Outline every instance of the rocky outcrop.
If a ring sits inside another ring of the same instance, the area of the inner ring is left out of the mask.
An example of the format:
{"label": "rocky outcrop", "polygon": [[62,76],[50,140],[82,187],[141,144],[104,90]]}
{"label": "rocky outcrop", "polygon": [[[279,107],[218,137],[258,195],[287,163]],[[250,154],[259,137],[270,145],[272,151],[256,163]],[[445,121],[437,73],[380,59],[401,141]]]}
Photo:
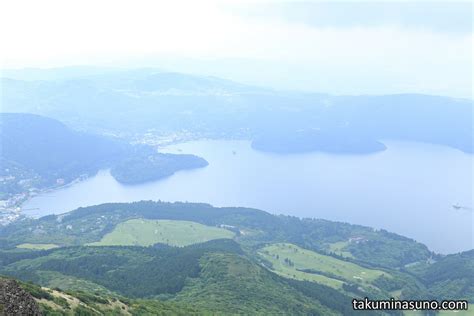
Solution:
{"label": "rocky outcrop", "polygon": [[38,315],[42,315],[37,303],[31,295],[20,287],[18,283],[14,280],[6,279],[0,279],[0,315],[31,315],[35,316]]}

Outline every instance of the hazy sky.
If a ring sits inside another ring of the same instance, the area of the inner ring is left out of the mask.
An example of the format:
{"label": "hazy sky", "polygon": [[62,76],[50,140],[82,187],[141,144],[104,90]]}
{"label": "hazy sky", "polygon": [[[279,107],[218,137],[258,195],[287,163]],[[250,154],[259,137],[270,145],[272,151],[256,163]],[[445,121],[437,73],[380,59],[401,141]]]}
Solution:
{"label": "hazy sky", "polygon": [[341,2],[229,1],[83,0],[79,1],[53,0],[32,1],[14,0],[0,3],[1,42],[0,53],[3,68],[64,66],[82,64],[136,66],[157,66],[168,69],[217,75],[240,81],[272,87],[344,94],[415,92],[470,97],[472,92],[472,2],[365,2],[351,1]]}

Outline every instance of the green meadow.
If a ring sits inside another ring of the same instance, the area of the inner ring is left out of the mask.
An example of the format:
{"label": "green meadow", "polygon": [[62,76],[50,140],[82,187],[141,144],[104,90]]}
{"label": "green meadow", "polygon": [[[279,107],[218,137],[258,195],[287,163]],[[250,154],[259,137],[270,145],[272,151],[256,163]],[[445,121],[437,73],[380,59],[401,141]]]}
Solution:
{"label": "green meadow", "polygon": [[137,219],[133,219],[118,224],[113,231],[107,234],[98,242],[87,244],[93,246],[129,245],[142,246],[149,246],[158,243],[167,244],[173,246],[185,246],[197,243],[200,243],[215,239],[227,238],[230,239],[234,237],[234,233],[226,229],[204,225],[196,222],[175,220],[159,220]]}
{"label": "green meadow", "polygon": [[32,243],[24,243],[16,246],[18,248],[26,249],[41,250],[46,250],[55,248],[59,247],[58,245],[54,244],[46,244],[40,243],[36,244]]}
{"label": "green meadow", "polygon": [[347,241],[343,241],[341,242],[337,242],[329,244],[329,251],[341,256],[350,258],[354,258],[354,256],[348,251],[343,250],[345,249],[345,247],[350,243]]}
{"label": "green meadow", "polygon": [[391,277],[388,273],[378,270],[365,268],[353,263],[317,253],[313,251],[307,250],[292,244],[286,243],[277,243],[265,247],[259,250],[259,255],[272,263],[272,269],[277,273],[283,276],[300,280],[305,280],[317,282],[335,288],[341,288],[344,281],[351,283],[356,283],[369,285],[376,279],[383,275]]}

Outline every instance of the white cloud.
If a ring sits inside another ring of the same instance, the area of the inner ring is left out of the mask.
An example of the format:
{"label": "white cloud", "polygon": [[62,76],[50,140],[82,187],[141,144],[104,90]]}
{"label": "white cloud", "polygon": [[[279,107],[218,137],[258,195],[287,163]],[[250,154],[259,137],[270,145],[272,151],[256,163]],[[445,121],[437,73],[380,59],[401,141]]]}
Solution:
{"label": "white cloud", "polygon": [[[357,87],[361,93],[379,93],[382,84],[392,92],[411,89],[423,92],[469,96],[471,91],[472,33],[442,33],[430,30],[401,28],[397,26],[381,25],[370,27],[318,28],[302,22],[279,19],[248,17],[241,11],[254,6],[249,2],[233,2],[231,6],[215,1],[155,1],[143,0],[133,1],[87,0],[79,1],[49,0],[37,1],[15,0],[1,4],[1,53],[3,67],[50,66],[77,64],[111,63],[133,57],[160,55],[211,59],[234,58],[259,59],[282,64],[283,69],[299,69],[307,80],[296,87],[287,82],[274,82],[268,78],[272,85],[306,89],[316,86],[335,93],[358,93],[351,87],[344,88],[344,81]],[[324,75],[334,81],[331,85],[324,85]],[[365,85],[358,82],[357,77],[369,81]],[[266,81],[263,73],[261,78],[256,81]]]}

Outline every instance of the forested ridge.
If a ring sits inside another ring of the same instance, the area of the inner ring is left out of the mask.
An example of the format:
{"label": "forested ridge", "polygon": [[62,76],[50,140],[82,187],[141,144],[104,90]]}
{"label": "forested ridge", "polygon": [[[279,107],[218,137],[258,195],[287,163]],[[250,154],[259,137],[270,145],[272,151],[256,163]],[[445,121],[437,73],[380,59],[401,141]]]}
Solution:
{"label": "forested ridge", "polygon": [[[115,138],[82,132],[73,130],[57,120],[33,114],[17,113],[0,113],[0,137],[2,144],[0,159],[6,177],[13,176],[12,181],[1,181],[0,194],[7,196],[31,189],[37,189],[54,186],[58,184],[66,184],[82,176],[91,176],[101,169],[110,168],[113,176],[120,182],[128,184],[135,184],[159,179],[170,175],[179,170],[203,167],[207,166],[207,162],[202,158],[192,155],[163,154],[146,145],[132,145],[122,140]],[[17,188],[19,179],[25,183],[24,188]]]}
{"label": "forested ridge", "polygon": [[[154,306],[182,306],[197,313],[216,312],[255,314],[282,313],[300,315],[350,314],[352,310],[350,304],[351,297],[390,298],[393,294],[402,299],[443,297],[474,300],[471,278],[473,274],[472,252],[443,256],[431,252],[427,247],[408,238],[382,230],[323,220],[272,215],[260,210],[245,208],[217,208],[207,204],[141,201],[133,203],[112,203],[83,208],[62,215],[51,215],[38,219],[25,218],[0,229],[0,274],[66,291],[95,293],[101,297],[115,297],[123,302],[131,299],[130,310],[153,310]],[[151,220],[166,220],[161,225],[175,221],[183,226],[193,222],[210,227],[232,230],[233,239],[217,239],[182,247],[175,247],[160,243],[149,246],[90,246],[115,229],[118,224],[139,218]],[[279,256],[268,252],[276,266],[260,255],[264,247],[285,243],[296,252]],[[303,260],[313,260],[311,256],[291,257],[302,253],[298,248],[311,252],[325,260],[306,263],[319,268],[302,268]],[[357,271],[375,275],[373,280],[359,280],[350,276]],[[347,278],[333,273],[330,266],[320,266],[333,261]],[[49,250],[40,250],[43,244],[57,247]],[[27,249],[21,246],[25,244],[32,245]],[[350,242],[354,237],[359,242]]]}

